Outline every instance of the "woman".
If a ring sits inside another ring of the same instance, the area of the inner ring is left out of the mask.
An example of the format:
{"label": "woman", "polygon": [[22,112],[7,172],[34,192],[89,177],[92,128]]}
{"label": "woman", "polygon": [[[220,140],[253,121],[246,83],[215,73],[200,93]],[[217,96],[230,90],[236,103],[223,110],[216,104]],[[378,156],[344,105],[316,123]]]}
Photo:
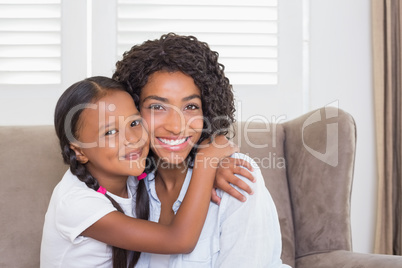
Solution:
{"label": "woman", "polygon": [[[136,102],[149,130],[151,151],[149,155],[148,175],[137,191],[137,206],[144,207],[144,203],[149,203],[149,209],[137,216],[168,225],[173,219],[186,193],[193,170],[199,168],[195,156],[201,142],[207,139],[213,140],[216,135],[226,135],[234,119],[234,99],[231,86],[224,74],[224,66],[218,63],[218,53],[211,51],[208,45],[191,36],[180,36],[172,34],[163,35],[159,40],[147,41],[123,54],[123,59],[116,64],[117,68],[113,78],[125,84],[132,90],[133,96],[138,95]],[[253,195],[242,192],[248,199],[244,202],[240,202],[228,194],[218,190],[221,201],[219,206],[211,202],[206,220],[199,240],[193,252],[189,254],[163,255],[143,253],[136,267],[286,267],[280,259],[281,249],[280,229],[275,206],[269,193],[266,188],[260,171],[255,163],[243,154],[236,154],[231,161],[236,174],[246,174],[246,170],[240,166],[243,160],[250,162],[255,169],[252,174],[258,181],[250,186],[253,191]],[[250,183],[242,176],[238,176],[243,183]]]}

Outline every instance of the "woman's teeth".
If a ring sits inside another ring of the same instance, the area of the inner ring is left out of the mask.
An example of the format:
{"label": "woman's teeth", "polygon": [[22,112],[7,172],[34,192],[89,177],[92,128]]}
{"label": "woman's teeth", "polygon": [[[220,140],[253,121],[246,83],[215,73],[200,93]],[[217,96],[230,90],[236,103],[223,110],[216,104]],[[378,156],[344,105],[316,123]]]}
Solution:
{"label": "woman's teeth", "polygon": [[182,144],[183,143],[187,140],[187,136],[186,138],[178,139],[173,139],[175,140],[169,139],[158,138],[159,140],[165,144],[173,146]]}

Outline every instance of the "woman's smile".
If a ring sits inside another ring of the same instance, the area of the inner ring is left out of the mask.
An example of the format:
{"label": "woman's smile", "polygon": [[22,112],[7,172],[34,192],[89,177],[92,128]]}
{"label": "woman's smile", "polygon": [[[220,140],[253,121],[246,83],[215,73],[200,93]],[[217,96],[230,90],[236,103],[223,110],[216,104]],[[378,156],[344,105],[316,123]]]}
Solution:
{"label": "woman's smile", "polygon": [[201,97],[199,88],[195,84],[193,79],[189,76],[181,72],[173,72],[159,71],[150,75],[148,82],[143,88],[141,92],[140,101],[141,113],[148,126],[151,137],[151,148],[158,158],[160,158],[167,162],[176,163],[184,161],[187,157],[200,138],[203,128],[203,115]]}
{"label": "woman's smile", "polygon": [[191,137],[185,137],[181,138],[156,138],[159,142],[159,144],[163,149],[173,151],[180,151],[187,147],[188,146],[194,146],[191,144],[189,144],[189,138]]}

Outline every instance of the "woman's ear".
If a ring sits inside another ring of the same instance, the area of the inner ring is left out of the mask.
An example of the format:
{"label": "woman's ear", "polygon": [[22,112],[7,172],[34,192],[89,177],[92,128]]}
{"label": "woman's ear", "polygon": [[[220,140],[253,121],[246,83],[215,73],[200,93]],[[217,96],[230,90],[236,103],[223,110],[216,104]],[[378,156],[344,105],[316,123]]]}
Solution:
{"label": "woman's ear", "polygon": [[88,159],[80,147],[76,145],[72,144],[70,144],[70,149],[71,149],[75,152],[77,159],[81,164],[85,164],[89,161]]}

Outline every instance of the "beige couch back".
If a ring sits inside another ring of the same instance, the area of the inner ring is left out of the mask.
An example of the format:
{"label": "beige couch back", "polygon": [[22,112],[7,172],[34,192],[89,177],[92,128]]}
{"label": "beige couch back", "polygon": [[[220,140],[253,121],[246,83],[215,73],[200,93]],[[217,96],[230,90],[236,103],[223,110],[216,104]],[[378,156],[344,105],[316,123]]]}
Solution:
{"label": "beige couch back", "polygon": [[26,268],[33,267],[39,267],[39,256],[43,222],[52,191],[67,169],[62,160],[59,147],[53,126],[24,126],[20,127],[0,127],[0,161],[1,171],[0,180],[1,184],[0,191],[0,267]]}

